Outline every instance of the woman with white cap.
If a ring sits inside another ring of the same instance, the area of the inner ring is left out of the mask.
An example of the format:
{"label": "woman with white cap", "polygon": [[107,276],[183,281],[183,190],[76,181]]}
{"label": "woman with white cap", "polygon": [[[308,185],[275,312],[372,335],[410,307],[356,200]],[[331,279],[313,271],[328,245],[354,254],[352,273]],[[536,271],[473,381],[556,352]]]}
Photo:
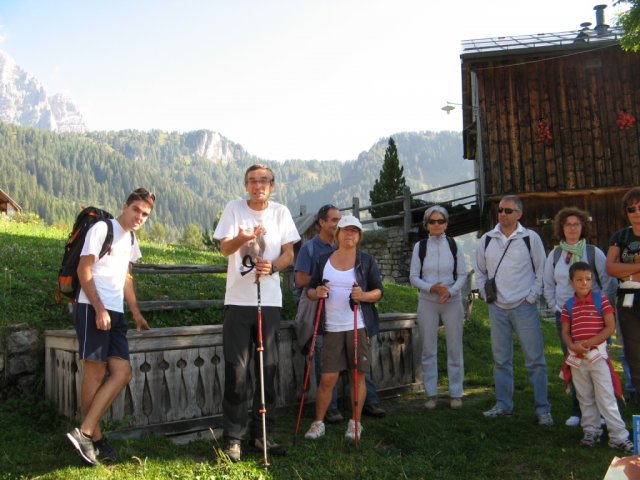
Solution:
{"label": "woman with white cap", "polygon": [[455,410],[462,407],[464,371],[463,350],[463,326],[464,312],[462,304],[461,290],[466,281],[467,275],[463,253],[453,238],[446,235],[449,216],[448,211],[440,205],[434,205],[426,210],[424,217],[424,225],[428,233],[428,237],[415,244],[412,256],[410,270],[410,283],[419,289],[417,320],[422,343],[422,368],[426,399],[425,408],[432,410],[437,407],[437,394],[438,374],[437,359],[438,327],[441,320],[445,330],[447,350],[447,368],[449,385],[450,407]]}
{"label": "woman with white cap", "polygon": [[[354,310],[357,314],[357,369],[358,391],[357,406],[355,395],[351,394],[352,414],[345,436],[349,440],[354,441],[361,436],[362,426],[359,421],[366,396],[365,373],[370,369],[369,338],[379,332],[378,317],[374,304],[382,298],[383,292],[382,279],[377,265],[372,256],[358,249],[362,236],[362,225],[355,216],[343,216],[339,222],[336,236],[337,248],[334,252],[320,256],[314,270],[306,293],[311,300],[325,299],[322,326],[324,333],[322,356],[322,373],[316,396],[315,420],[305,435],[306,439],[317,439],[325,434],[325,426],[323,420],[331,399],[332,391],[341,371],[349,370],[353,386],[354,356]],[[358,307],[352,310],[354,302]]]}

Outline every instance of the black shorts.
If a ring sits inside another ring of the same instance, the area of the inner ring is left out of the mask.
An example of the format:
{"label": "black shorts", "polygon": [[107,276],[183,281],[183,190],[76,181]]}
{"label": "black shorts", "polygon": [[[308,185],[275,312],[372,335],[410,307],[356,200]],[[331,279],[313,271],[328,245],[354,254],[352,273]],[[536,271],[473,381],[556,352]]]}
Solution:
{"label": "black shorts", "polygon": [[130,360],[127,336],[128,326],[123,312],[108,311],[111,319],[111,330],[99,330],[96,325],[96,311],[90,304],[78,303],[74,307],[75,325],[79,346],[79,355],[81,360],[90,360],[95,362],[106,363],[109,357],[117,357],[128,361]]}

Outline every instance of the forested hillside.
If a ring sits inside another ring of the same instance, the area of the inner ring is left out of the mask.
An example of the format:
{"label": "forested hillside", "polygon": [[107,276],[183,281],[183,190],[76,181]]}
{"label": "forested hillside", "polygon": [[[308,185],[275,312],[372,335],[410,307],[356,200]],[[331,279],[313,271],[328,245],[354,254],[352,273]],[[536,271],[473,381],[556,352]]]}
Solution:
{"label": "forested hillside", "polygon": [[[57,133],[4,123],[0,123],[0,186],[27,211],[35,212],[50,224],[71,224],[81,206],[93,204],[117,213],[124,195],[136,187],[145,186],[157,194],[157,205],[148,227],[158,224],[163,226],[169,241],[180,237],[188,225],[195,224],[201,229],[210,228],[217,213],[230,200],[244,196],[242,180],[245,169],[253,163],[265,163],[272,167],[276,175],[276,191],[274,199],[287,205],[295,216],[303,204],[311,211],[328,202],[343,206],[351,204],[352,197],[358,196],[362,205],[369,204],[368,193],[379,173],[388,139],[383,138],[355,160],[346,162],[289,160],[285,162],[268,161],[249,154],[240,146],[225,139],[214,147],[222,150],[222,155],[212,159],[204,155],[202,139],[214,133],[203,131],[185,133],[153,131],[148,132],[134,131],[75,133]],[[461,134],[454,132],[419,132],[393,134],[408,184],[413,192],[472,178],[473,172],[472,162],[462,160]]]}

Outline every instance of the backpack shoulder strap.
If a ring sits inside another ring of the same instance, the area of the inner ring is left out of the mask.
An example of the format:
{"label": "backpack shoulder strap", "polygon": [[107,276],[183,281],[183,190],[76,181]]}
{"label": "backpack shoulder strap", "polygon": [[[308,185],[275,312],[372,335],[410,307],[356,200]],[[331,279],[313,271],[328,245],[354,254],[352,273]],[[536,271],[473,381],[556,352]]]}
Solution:
{"label": "backpack shoulder strap", "polygon": [[592,295],[596,309],[598,313],[601,317],[603,316],[602,309],[602,295],[600,291],[594,292],[596,291],[592,292]]}
{"label": "backpack shoulder strap", "polygon": [[428,237],[425,238],[420,240],[419,243],[419,247],[418,251],[420,262],[419,278],[421,279],[423,278],[423,274],[422,272],[424,260],[426,256],[427,246]]}
{"label": "backpack shoulder strap", "polygon": [[454,282],[457,281],[457,251],[458,249],[457,244],[454,238],[449,236],[446,236],[447,241],[449,245],[449,247],[453,257],[453,276]]}
{"label": "backpack shoulder strap", "polygon": [[488,235],[486,235],[485,238],[485,244],[484,248],[486,252],[486,250],[492,238]]}
{"label": "backpack shoulder strap", "polygon": [[601,290],[602,288],[602,284],[595,260],[596,254],[595,246],[591,244],[586,244],[586,251],[588,258],[590,266],[594,274],[596,282]]}
{"label": "backpack shoulder strap", "polygon": [[[111,220],[108,219],[103,221],[105,221],[107,225],[107,233],[104,241],[99,255],[99,259],[108,253],[111,248],[113,241],[113,225]],[[133,237],[132,235],[132,245],[133,243]],[[133,235],[133,231],[131,234]]]}
{"label": "backpack shoulder strap", "polygon": [[560,258],[562,253],[562,249],[560,246],[556,246],[553,251],[553,266],[555,267],[558,262]]}
{"label": "backpack shoulder strap", "polygon": [[527,234],[523,239],[524,242],[529,252],[529,254],[531,265],[535,276],[535,267],[531,252],[531,241],[530,236],[527,232]]}

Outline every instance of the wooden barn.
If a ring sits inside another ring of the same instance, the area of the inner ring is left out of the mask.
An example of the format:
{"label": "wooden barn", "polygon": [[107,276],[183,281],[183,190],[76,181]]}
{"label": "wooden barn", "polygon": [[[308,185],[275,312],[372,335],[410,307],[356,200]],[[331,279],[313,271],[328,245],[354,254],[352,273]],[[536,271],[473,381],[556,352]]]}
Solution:
{"label": "wooden barn", "polygon": [[11,216],[13,213],[22,211],[20,205],[11,198],[4,190],[0,189],[0,216]]}
{"label": "wooden barn", "polygon": [[475,160],[485,232],[497,222],[497,202],[504,194],[518,194],[525,205],[522,224],[539,231],[549,249],[558,240],[553,237],[551,220],[559,209],[565,206],[576,206],[588,210],[592,217],[592,242],[606,249],[610,235],[626,224],[620,202],[629,187],[640,185],[640,145],[637,119],[640,115],[640,54],[623,51],[619,45],[620,30],[604,23],[604,5],[595,6],[596,24],[584,23],[580,31],[463,41],[462,66],[464,158]]}

